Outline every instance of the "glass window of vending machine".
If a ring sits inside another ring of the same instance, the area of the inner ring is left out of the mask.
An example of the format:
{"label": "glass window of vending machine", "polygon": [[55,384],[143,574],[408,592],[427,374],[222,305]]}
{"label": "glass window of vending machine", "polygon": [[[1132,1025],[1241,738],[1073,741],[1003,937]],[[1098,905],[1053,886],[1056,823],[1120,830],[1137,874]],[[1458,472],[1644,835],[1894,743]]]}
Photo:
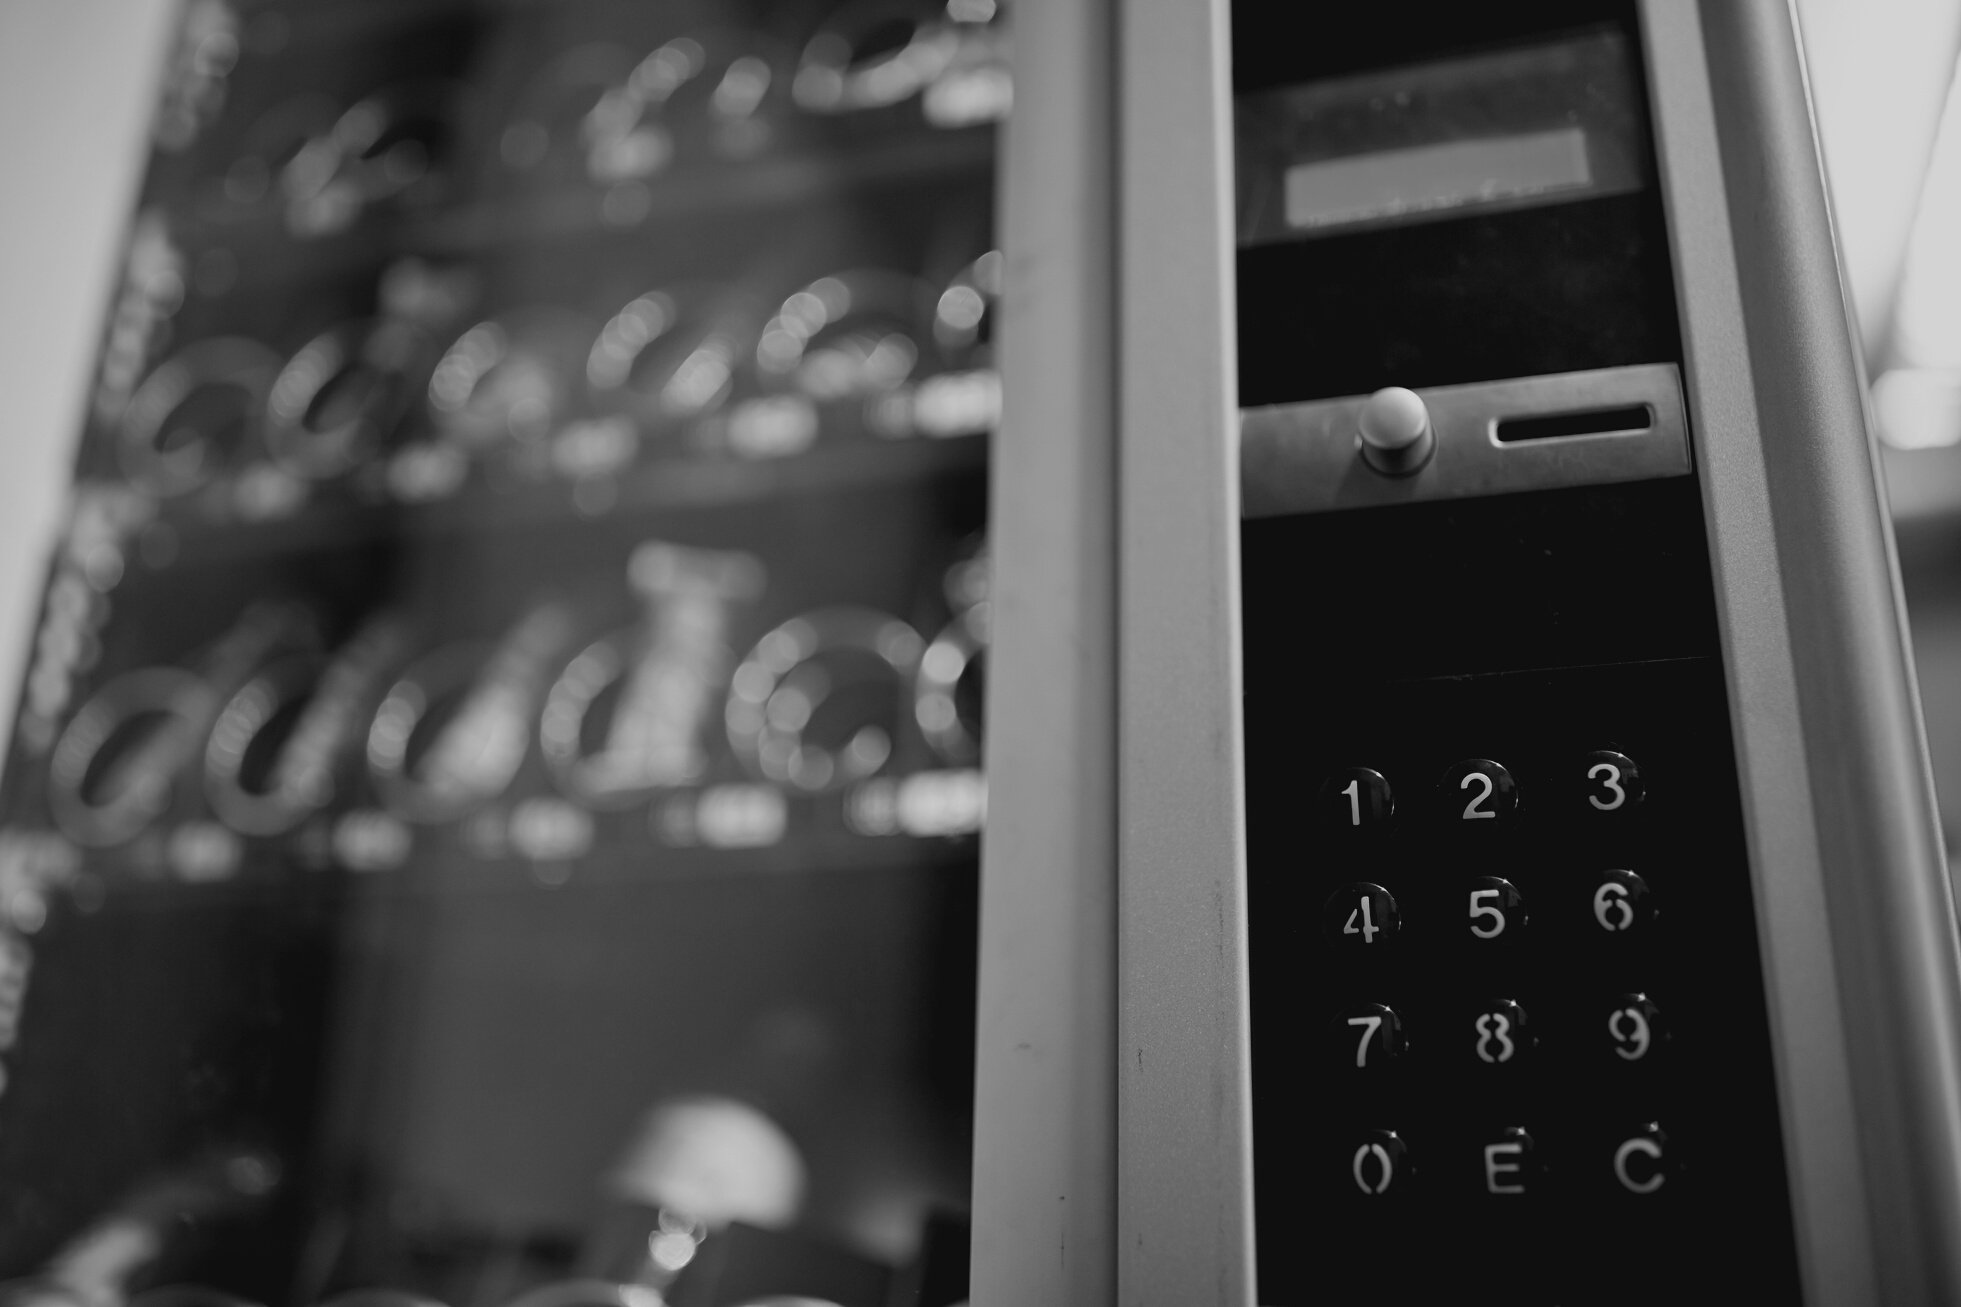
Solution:
{"label": "glass window of vending machine", "polygon": [[966,1300],[971,1216],[984,684],[990,638],[989,459],[999,415],[999,129],[1012,97],[1005,14],[993,0],[757,0],[753,3],[477,0],[183,0],[169,42],[145,168],[81,428],[69,511],[48,570],[0,795],[0,1276],[8,1303],[716,1307],[762,1302],[944,1306]]}

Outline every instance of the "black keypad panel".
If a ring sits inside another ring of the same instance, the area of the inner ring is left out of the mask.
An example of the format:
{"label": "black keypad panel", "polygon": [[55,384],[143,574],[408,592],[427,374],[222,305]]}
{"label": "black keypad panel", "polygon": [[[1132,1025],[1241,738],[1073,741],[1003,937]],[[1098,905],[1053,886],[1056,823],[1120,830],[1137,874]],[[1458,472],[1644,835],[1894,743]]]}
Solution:
{"label": "black keypad panel", "polygon": [[1257,1200],[1261,1303],[1506,1301],[1513,1303],[1795,1301],[1788,1209],[1755,930],[1719,663],[1696,656],[1603,667],[1406,680],[1332,706],[1251,683],[1247,700]]}

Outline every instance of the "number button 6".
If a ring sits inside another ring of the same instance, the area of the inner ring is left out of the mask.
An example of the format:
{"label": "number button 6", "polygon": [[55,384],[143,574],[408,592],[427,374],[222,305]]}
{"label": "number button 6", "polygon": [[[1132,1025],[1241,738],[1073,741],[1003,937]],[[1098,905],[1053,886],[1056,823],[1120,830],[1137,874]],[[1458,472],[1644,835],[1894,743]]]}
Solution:
{"label": "number button 6", "polygon": [[1508,770],[1494,760],[1473,758],[1458,762],[1446,770],[1439,784],[1441,814],[1447,822],[1464,826],[1479,827],[1500,825],[1516,813],[1519,801],[1516,783]]}
{"label": "number button 6", "polygon": [[1649,889],[1644,879],[1632,871],[1616,869],[1605,872],[1591,898],[1592,913],[1597,926],[1611,935],[1625,935],[1637,932],[1653,920],[1655,910]]}

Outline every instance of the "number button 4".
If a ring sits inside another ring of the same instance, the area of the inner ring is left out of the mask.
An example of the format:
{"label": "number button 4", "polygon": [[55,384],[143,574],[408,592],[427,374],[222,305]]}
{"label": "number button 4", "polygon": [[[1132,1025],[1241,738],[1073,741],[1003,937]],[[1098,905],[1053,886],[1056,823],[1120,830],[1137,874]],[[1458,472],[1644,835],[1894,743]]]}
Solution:
{"label": "number button 4", "polygon": [[1383,1004],[1365,1003],[1350,1008],[1337,1018],[1332,1029],[1333,1046],[1340,1060],[1362,1070],[1379,1068],[1401,1057],[1407,1048],[1400,1016],[1391,1008]]}
{"label": "number button 4", "polygon": [[1627,814],[1638,808],[1645,798],[1645,785],[1639,768],[1632,759],[1621,753],[1603,750],[1587,754],[1583,761],[1583,789],[1586,805],[1581,811],[1596,814]]}
{"label": "number button 4", "polygon": [[1469,931],[1474,938],[1481,941],[1507,940],[1516,936],[1526,924],[1528,919],[1522,895],[1509,881],[1495,877],[1481,877],[1473,881],[1468,897]]}
{"label": "number button 4", "polygon": [[1519,802],[1517,786],[1509,771],[1499,763],[1486,759],[1468,759],[1457,763],[1446,770],[1439,784],[1440,810],[1447,823],[1474,828],[1501,825],[1516,814]]}
{"label": "number button 4", "polygon": [[1400,927],[1400,916],[1395,897],[1378,884],[1358,882],[1343,887],[1329,899],[1324,910],[1324,925],[1330,935],[1339,943],[1359,949],[1378,948],[1395,936]]}
{"label": "number button 4", "polygon": [[1315,814],[1321,823],[1336,830],[1357,833],[1379,829],[1389,821],[1394,811],[1394,797],[1391,787],[1382,774],[1369,768],[1356,767],[1335,771],[1323,781],[1316,798]]}

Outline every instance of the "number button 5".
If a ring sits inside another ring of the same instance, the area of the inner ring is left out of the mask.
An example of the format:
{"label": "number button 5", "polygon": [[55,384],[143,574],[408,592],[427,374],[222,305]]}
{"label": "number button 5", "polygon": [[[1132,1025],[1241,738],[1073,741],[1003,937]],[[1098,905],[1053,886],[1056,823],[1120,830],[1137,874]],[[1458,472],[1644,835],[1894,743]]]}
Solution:
{"label": "number button 5", "polygon": [[1626,755],[1612,751],[1597,751],[1586,755],[1583,761],[1583,788],[1586,806],[1582,811],[1601,814],[1626,814],[1638,808],[1645,797],[1645,786],[1639,767]]}
{"label": "number button 5", "polygon": [[1400,926],[1399,910],[1394,896],[1378,884],[1358,882],[1343,887],[1328,900],[1323,913],[1325,930],[1339,943],[1357,949],[1377,949],[1395,936]]}
{"label": "number button 5", "polygon": [[1509,771],[1497,762],[1486,759],[1468,759],[1457,763],[1446,770],[1440,783],[1439,809],[1447,822],[1463,826],[1482,827],[1502,824],[1516,813],[1519,801],[1517,787]]}
{"label": "number button 5", "polygon": [[1526,925],[1527,915],[1522,896],[1509,881],[1494,877],[1481,877],[1472,882],[1468,900],[1469,931],[1479,941],[1493,941],[1512,938]]}
{"label": "number button 5", "polygon": [[1400,1016],[1390,1006],[1374,1003],[1363,1003],[1350,1008],[1335,1020],[1331,1033],[1338,1058],[1361,1070],[1377,1069],[1401,1057],[1407,1048]]}

